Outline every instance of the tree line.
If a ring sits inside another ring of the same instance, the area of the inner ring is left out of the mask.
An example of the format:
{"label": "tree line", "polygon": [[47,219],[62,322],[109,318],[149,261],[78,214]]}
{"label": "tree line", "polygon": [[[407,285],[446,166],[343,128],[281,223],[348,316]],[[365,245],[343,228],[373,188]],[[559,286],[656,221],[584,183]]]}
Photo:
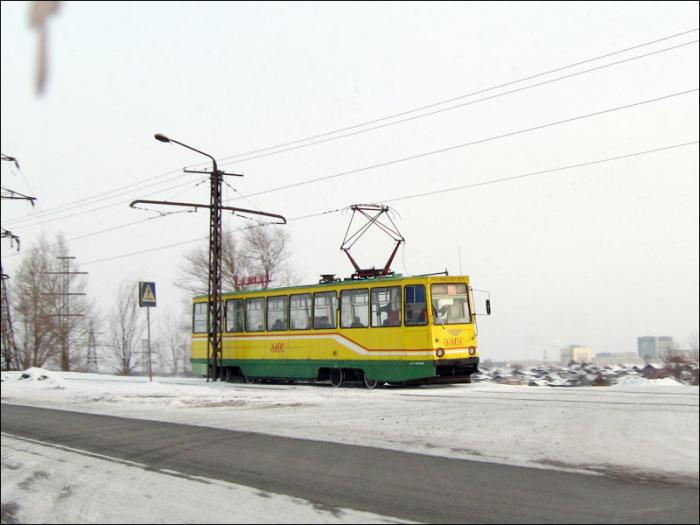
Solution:
{"label": "tree line", "polygon": [[[2,368],[20,370],[37,367],[70,371],[112,373],[127,375],[144,372],[146,368],[143,340],[146,332],[145,316],[138,304],[138,279],[123,277],[114,281],[114,293],[110,308],[103,312],[88,292],[88,276],[78,272],[80,267],[68,258],[68,244],[60,233],[53,243],[44,235],[24,254],[16,272],[5,282],[9,311],[3,311]],[[224,290],[233,290],[244,281],[241,277],[255,275],[263,277],[267,287],[294,284],[296,278],[289,265],[290,249],[289,234],[278,228],[257,226],[243,230],[239,235],[225,234],[222,239],[222,286]],[[177,375],[190,372],[191,296],[208,292],[209,251],[206,245],[186,253],[178,264],[177,279],[172,283],[184,292],[181,311],[166,314],[153,332],[151,348],[154,369],[162,373]],[[12,339],[8,336],[10,318],[12,322]]]}

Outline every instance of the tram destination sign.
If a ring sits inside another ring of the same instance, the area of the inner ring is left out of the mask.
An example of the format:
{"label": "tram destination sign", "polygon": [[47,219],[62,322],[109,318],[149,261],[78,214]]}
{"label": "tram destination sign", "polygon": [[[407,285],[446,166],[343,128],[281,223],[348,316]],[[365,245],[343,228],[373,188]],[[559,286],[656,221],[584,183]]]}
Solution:
{"label": "tram destination sign", "polygon": [[156,307],[156,287],[155,282],[145,282],[139,281],[139,307]]}

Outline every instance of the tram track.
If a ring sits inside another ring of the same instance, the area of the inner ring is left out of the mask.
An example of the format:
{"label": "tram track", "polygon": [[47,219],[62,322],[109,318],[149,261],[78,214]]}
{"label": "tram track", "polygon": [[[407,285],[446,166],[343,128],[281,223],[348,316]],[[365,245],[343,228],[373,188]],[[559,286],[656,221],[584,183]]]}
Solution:
{"label": "tram track", "polygon": [[[593,406],[612,405],[637,406],[641,408],[654,407],[678,407],[699,408],[698,403],[661,403],[654,401],[643,400],[631,402],[627,401],[595,400],[586,397],[572,398],[564,398],[560,397],[552,398],[538,398],[530,396],[494,395],[480,395],[476,393],[468,395],[470,400],[518,401],[548,403],[584,404]],[[412,395],[400,394],[406,398],[417,397],[424,399],[460,399],[455,396],[443,396],[410,394]]]}

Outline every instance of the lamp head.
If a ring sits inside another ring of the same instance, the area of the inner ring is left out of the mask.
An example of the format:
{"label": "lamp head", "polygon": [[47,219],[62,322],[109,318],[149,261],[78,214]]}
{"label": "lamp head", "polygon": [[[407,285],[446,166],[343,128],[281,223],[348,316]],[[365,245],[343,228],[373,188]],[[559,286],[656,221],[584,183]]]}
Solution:
{"label": "lamp head", "polygon": [[165,136],[161,134],[158,133],[154,135],[155,139],[159,140],[157,141],[166,142],[164,143],[170,142],[170,139]]}

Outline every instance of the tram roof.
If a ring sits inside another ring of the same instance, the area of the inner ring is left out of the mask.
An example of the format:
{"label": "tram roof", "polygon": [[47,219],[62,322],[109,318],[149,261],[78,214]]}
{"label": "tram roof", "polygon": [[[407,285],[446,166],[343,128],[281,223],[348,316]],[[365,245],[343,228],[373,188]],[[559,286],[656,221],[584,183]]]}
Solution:
{"label": "tram roof", "polygon": [[[405,276],[401,274],[394,274],[392,275],[360,279],[347,278],[336,281],[332,281],[310,284],[304,284],[285,287],[232,291],[222,291],[222,295],[247,295],[257,293],[263,293],[267,294],[277,292],[314,288],[318,289],[348,285],[370,284],[396,281],[406,279],[423,278],[436,277],[438,274],[426,274],[410,276]],[[193,297],[193,299],[199,299],[206,298],[208,294],[201,294]],[[457,278],[466,276],[449,275],[447,276],[442,275],[441,280],[446,277]]]}

